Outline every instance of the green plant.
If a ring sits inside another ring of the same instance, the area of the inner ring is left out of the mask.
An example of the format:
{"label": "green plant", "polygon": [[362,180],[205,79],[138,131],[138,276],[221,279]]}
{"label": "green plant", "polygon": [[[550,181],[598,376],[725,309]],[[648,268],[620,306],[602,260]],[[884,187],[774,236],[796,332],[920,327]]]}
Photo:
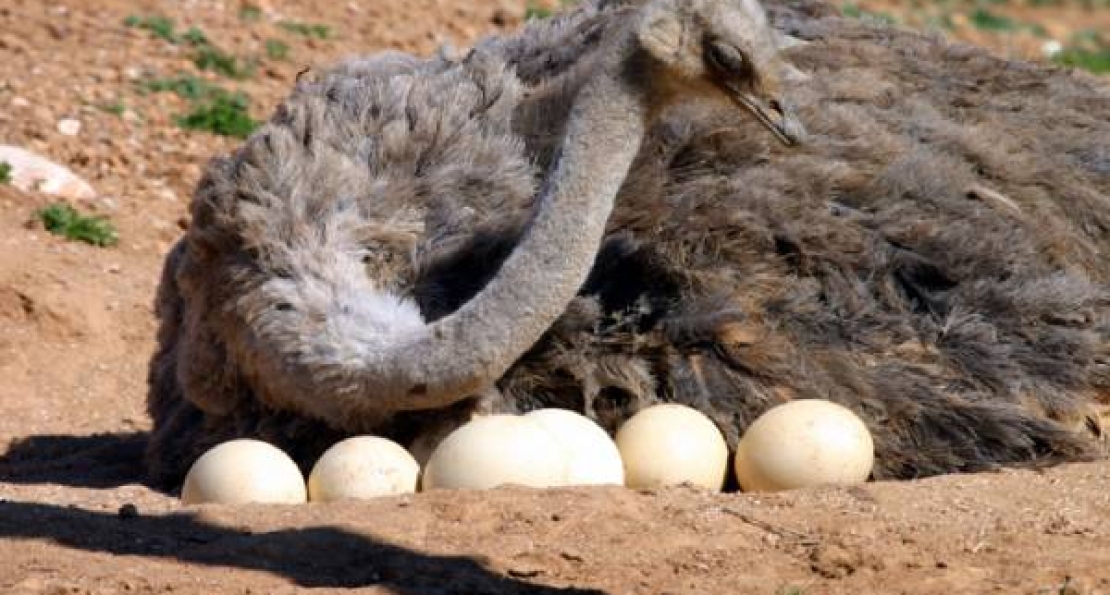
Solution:
{"label": "green plant", "polygon": [[239,18],[244,21],[249,22],[256,22],[262,19],[262,12],[259,7],[247,4],[244,4],[239,11]]}
{"label": "green plant", "polygon": [[531,3],[529,3],[525,10],[525,20],[541,19],[550,17],[552,15],[552,11],[548,8]]}
{"label": "green plant", "polygon": [[198,69],[213,71],[232,79],[242,79],[249,78],[253,73],[253,65],[246,62],[242,62],[237,58],[224,52],[214,46],[206,44],[199,47],[193,58],[193,62]]}
{"label": "green plant", "polygon": [[1064,66],[1083,69],[1096,74],[1105,74],[1110,73],[1110,38],[1096,30],[1090,29],[1084,29],[1074,33],[1066,47],[1053,57],[1053,61]]}
{"label": "green plant", "polygon": [[12,168],[10,164],[6,162],[0,161],[0,184],[9,184],[11,181],[11,174]]}
{"label": "green plant", "polygon": [[104,112],[112,114],[118,117],[123,115],[126,110],[126,107],[123,102],[118,100],[114,102],[97,104],[97,107]]}
{"label": "green plant", "polygon": [[936,29],[950,31],[955,28],[955,24],[951,17],[951,15],[947,13],[928,17],[926,21],[929,27]]}
{"label": "green plant", "polygon": [[843,16],[882,23],[892,25],[897,23],[897,19],[891,14],[884,12],[874,12],[863,9],[855,3],[849,2],[841,5],[841,12]]}
{"label": "green plant", "polygon": [[209,44],[207,37],[202,30],[196,27],[190,27],[187,31],[180,36],[180,39],[194,46],[204,46]]}
{"label": "green plant", "polygon": [[292,33],[308,38],[326,39],[330,37],[331,31],[329,26],[322,24],[310,24],[291,21],[280,21],[278,26]]}
{"label": "green plant", "polygon": [[175,44],[177,43],[177,38],[175,32],[175,24],[173,20],[167,17],[159,15],[140,16],[136,15],[130,15],[124,21],[124,25],[128,27],[137,28],[149,31],[154,36]]}
{"label": "green plant", "polygon": [[208,45],[208,39],[202,30],[197,27],[191,27],[179,36],[175,31],[175,24],[173,20],[167,17],[159,15],[153,15],[144,17],[133,15],[124,20],[125,26],[138,28],[149,31],[154,36],[173,44],[184,42],[195,47]]}
{"label": "green plant", "polygon": [[203,101],[195,103],[189,112],[175,117],[176,123],[183,128],[210,132],[217,135],[246,138],[259,124],[249,116],[249,98],[241,92],[233,93],[222,91]]}
{"label": "green plant", "polygon": [[267,39],[265,42],[265,51],[268,58],[272,60],[284,60],[288,58],[289,52],[289,46],[280,40],[276,39]]}
{"label": "green plant", "polygon": [[49,232],[72,240],[81,241],[101,247],[115,245],[118,241],[118,234],[112,223],[102,216],[93,216],[83,215],[71,206],[64,203],[55,203],[38,211],[38,215],[44,226]]}
{"label": "green plant", "polygon": [[975,9],[970,16],[971,23],[977,28],[990,31],[1012,31],[1018,29],[1019,25],[1011,19],[1005,16],[996,14],[984,8],[980,7]]}
{"label": "green plant", "polygon": [[841,5],[841,14],[847,17],[873,21],[892,25],[897,23],[898,19],[891,14],[886,12],[879,12],[866,10],[853,2],[848,2]]}
{"label": "green plant", "polygon": [[1057,63],[1065,66],[1083,69],[1096,74],[1105,74],[1110,73],[1110,48],[1092,49],[1069,47],[1054,56],[1053,60]]}
{"label": "green plant", "polygon": [[181,74],[175,77],[151,79],[138,83],[140,92],[171,92],[187,100],[197,100],[207,98],[219,93],[226,91],[220,87],[191,74]]}

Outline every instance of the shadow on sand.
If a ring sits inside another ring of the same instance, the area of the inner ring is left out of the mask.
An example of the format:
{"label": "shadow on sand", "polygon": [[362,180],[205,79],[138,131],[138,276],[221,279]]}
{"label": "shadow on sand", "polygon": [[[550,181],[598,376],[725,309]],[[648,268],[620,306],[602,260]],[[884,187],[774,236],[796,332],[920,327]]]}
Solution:
{"label": "shadow on sand", "polygon": [[145,483],[145,473],[142,463],[143,453],[148,434],[143,432],[98,434],[85,436],[53,435],[30,436],[14,440],[0,459],[0,482],[19,484],[51,484],[90,488],[110,488],[128,484]]}
{"label": "shadow on sand", "polygon": [[603,591],[543,586],[497,574],[470,557],[427,555],[334,527],[313,527],[254,533],[205,523],[189,513],[132,517],[47,504],[0,500],[0,539],[44,539],[69,548],[119,555],[171,559],[199,565],[237,568],[269,572],[287,578],[304,587],[343,588],[381,586],[403,595],[452,594],[456,593],[500,595],[604,595]]}

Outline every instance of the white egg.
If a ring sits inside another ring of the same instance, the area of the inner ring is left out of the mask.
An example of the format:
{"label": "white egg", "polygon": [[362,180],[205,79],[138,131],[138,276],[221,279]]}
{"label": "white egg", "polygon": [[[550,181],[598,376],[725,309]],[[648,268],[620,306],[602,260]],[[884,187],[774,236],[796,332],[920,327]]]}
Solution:
{"label": "white egg", "polygon": [[866,481],[874,464],[874,449],[872,437],[862,420],[845,407],[825,400],[808,399],[788,402],[770,409],[753,422],[739,443],[734,465],[741,488],[746,491],[774,491],[829,484],[852,484]]}
{"label": "white egg", "polygon": [[184,504],[218,503],[222,504],[269,503],[295,504],[306,502],[306,486],[301,472],[289,456],[274,446],[262,441],[250,439],[238,439],[219,444],[206,452],[194,462],[186,477],[181,496]]}
{"label": "white egg", "polygon": [[552,408],[539,410],[526,414],[524,418],[533,421],[548,431],[563,450],[566,467],[563,485],[624,485],[624,471],[621,456],[614,442],[604,430],[589,418],[569,410]]}
{"label": "white egg", "polygon": [[487,489],[509,484],[537,487],[559,486],[565,479],[565,463],[562,449],[550,433],[537,423],[522,416],[506,415],[489,415],[475,418],[448,435],[436,448],[429,459],[424,471],[422,489],[450,488]]}
{"label": "white egg", "polygon": [[387,439],[374,436],[356,436],[344,440],[334,445],[323,454],[314,466],[308,480],[308,494],[311,501],[330,501],[348,498],[361,499],[415,492],[420,469],[413,456],[401,446]]}
{"label": "white egg", "polygon": [[617,433],[616,442],[624,462],[626,485],[635,488],[653,488],[687,482],[713,490],[719,490],[723,487],[728,468],[728,447],[719,430],[711,420],[699,411],[679,404],[663,404],[649,407],[637,413],[623,424]]}

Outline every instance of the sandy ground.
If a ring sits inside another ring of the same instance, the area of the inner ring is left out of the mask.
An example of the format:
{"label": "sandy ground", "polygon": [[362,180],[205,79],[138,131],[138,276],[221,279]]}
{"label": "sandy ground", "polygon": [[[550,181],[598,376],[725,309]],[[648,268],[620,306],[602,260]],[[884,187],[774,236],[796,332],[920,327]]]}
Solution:
{"label": "sandy ground", "polygon": [[[487,493],[434,493],[368,502],[293,507],[183,508],[174,498],[143,487],[137,460],[148,424],[143,408],[146,366],[153,347],[152,297],[164,253],[187,223],[188,198],[206,159],[233,147],[237,141],[177,128],[172,119],[188,105],[171,93],[140,93],[142,81],[194,71],[187,43],[172,44],[124,23],[127,16],[161,14],[174,18],[180,31],[197,25],[212,43],[235,55],[261,57],[253,77],[239,82],[204,73],[203,78],[250,94],[254,116],[264,118],[303,67],[328,64],[342,55],[390,47],[426,53],[445,40],[462,45],[476,35],[519,23],[524,8],[514,0],[383,0],[329,3],[288,0],[260,2],[261,16],[255,21],[234,2],[207,0],[180,1],[67,0],[56,6],[37,0],[0,1],[0,142],[31,148],[72,168],[95,186],[100,195],[76,206],[109,216],[120,230],[120,244],[106,249],[63,240],[45,232],[33,214],[53,198],[0,185],[0,592],[25,593],[278,593],[317,588],[400,594],[449,593],[759,593],[785,595],[829,593],[1110,593],[1110,464],[1068,466],[1039,473],[1020,471],[774,495],[710,494],[682,488],[647,494],[622,489],[498,490]],[[329,24],[328,39],[306,38],[278,25],[282,21]],[[266,42],[274,38],[289,46],[287,59],[266,58]],[[57,123],[66,117],[81,121],[76,137],[59,133]]]}

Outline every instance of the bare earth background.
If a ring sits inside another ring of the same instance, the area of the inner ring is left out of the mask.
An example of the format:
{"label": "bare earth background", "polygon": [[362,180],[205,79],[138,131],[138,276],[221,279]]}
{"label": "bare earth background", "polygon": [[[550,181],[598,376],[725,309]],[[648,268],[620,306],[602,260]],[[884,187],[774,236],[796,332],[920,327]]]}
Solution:
{"label": "bare earth background", "polygon": [[[0,593],[263,593],[356,587],[371,593],[643,593],[760,593],[786,595],[833,593],[1110,593],[1110,464],[1068,466],[1041,473],[1018,471],[773,495],[711,494],[680,488],[645,494],[622,489],[498,490],[487,493],[435,493],[365,502],[294,507],[182,508],[174,498],[143,487],[137,461],[148,424],[143,409],[146,369],[155,330],[151,307],[162,256],[186,225],[188,197],[208,157],[232,149],[238,140],[179,128],[173,117],[191,110],[191,99],[151,88],[182,74],[248,94],[254,118],[265,119],[303,67],[325,65],[345,55],[390,47],[427,53],[446,40],[462,46],[478,35],[517,25],[525,15],[524,0],[368,0],[361,2],[268,1],[245,6],[230,0],[64,0],[3,0],[0,4],[0,144],[21,145],[69,166],[95,186],[100,196],[73,205],[109,217],[119,231],[119,245],[103,249],[46,233],[34,213],[57,199],[0,184]],[[1047,35],[1064,43],[1088,29],[1110,31],[1110,9],[1021,0],[985,5],[1045,30],[989,29],[967,25],[976,5],[874,2],[851,7],[920,25],[939,7],[948,7],[950,33],[1016,56],[1036,56]],[[197,45],[180,36],[192,26],[203,32],[209,44],[254,65],[241,81],[197,68]],[[175,44],[141,24],[153,14],[173,18]],[[75,137],[58,131],[63,118],[81,122]]]}

